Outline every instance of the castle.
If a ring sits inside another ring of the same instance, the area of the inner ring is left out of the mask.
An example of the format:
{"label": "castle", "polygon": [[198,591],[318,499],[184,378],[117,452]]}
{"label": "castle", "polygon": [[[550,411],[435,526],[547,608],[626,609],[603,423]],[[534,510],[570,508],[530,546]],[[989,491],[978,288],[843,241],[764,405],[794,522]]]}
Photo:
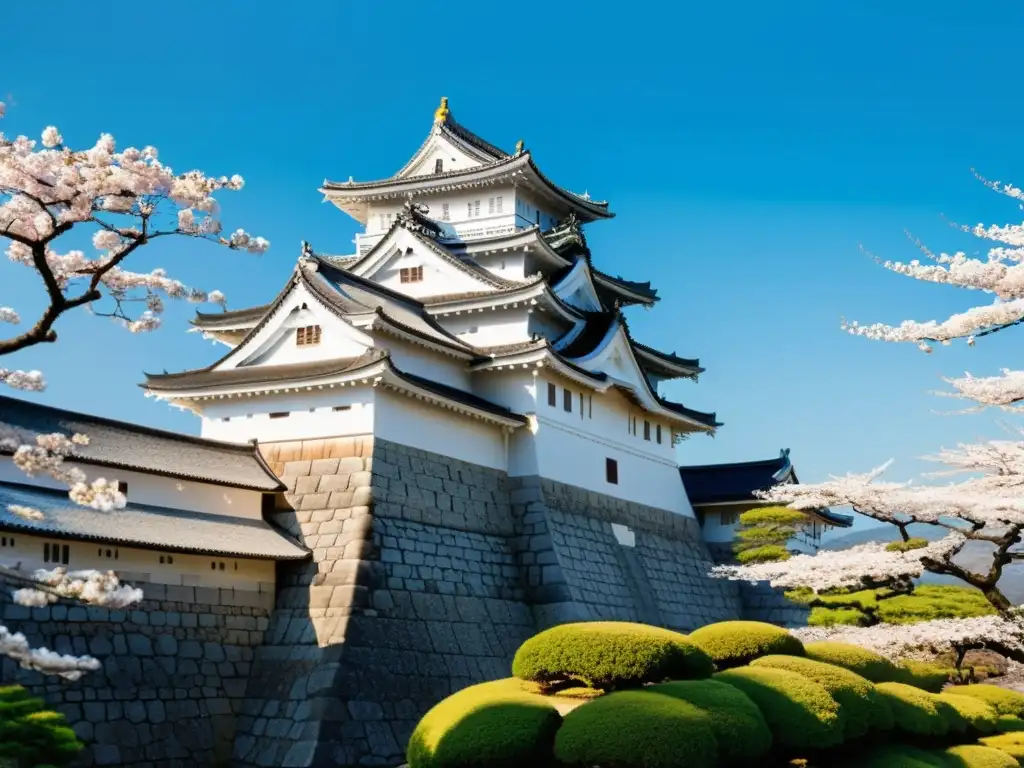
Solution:
{"label": "castle", "polygon": [[[633,337],[622,309],[658,301],[652,286],[608,275],[595,266],[583,226],[613,216],[607,204],[563,189],[545,176],[521,141],[507,154],[457,123],[443,98],[425,142],[394,176],[373,182],[324,182],[324,197],[364,226],[353,255],[322,255],[306,244],[280,293],[267,305],[195,317],[194,328],[229,348],[205,369],[146,376],[145,393],[198,414],[203,438],[189,438],[2,399],[0,422],[24,435],[72,430],[98,435],[77,459],[85,466],[116,467],[130,506],[110,517],[77,511],[44,483],[33,487],[0,465],[0,501],[43,507],[45,520],[31,522],[0,514],[0,526],[25,561],[111,568],[144,585],[147,601],[136,612],[4,606],[4,619],[28,624],[25,634],[104,658],[104,674],[69,685],[28,681],[65,710],[90,742],[96,764],[261,766],[398,765],[408,734],[426,708],[461,686],[507,675],[513,649],[538,629],[568,621],[602,619],[641,621],[682,630],[740,616],[786,620],[778,596],[706,576],[735,529],[735,513],[758,503],[754,491],[796,479],[786,451],[773,461],[679,469],[673,451],[678,440],[721,427],[715,416],[664,398],[659,387],[668,380],[699,377],[700,362],[648,347]],[[849,523],[825,510],[811,517],[795,548],[816,548],[823,526]],[[4,680],[25,678],[5,662]]]}

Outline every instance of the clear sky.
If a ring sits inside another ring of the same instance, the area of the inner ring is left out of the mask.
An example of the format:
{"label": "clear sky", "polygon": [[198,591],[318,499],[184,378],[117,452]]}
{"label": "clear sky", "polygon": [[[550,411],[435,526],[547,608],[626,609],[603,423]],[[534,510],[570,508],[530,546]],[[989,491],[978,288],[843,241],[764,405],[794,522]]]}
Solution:
{"label": "clear sky", "polygon": [[[610,201],[617,218],[587,228],[597,265],[629,279],[652,280],[663,298],[653,311],[629,310],[634,336],[659,348],[699,358],[707,370],[699,382],[670,383],[666,394],[695,408],[716,411],[725,425],[714,439],[693,438],[678,449],[682,463],[767,459],[789,446],[801,480],[812,481],[895,458],[897,479],[929,468],[914,458],[948,444],[1000,433],[993,415],[947,417],[934,413],[955,404],[926,394],[942,386],[939,376],[1016,367],[1023,331],[1000,333],[973,350],[960,345],[933,353],[849,337],[839,330],[841,316],[871,322],[944,317],[981,297],[914,282],[877,267],[857,249],[860,244],[885,258],[914,259],[905,228],[941,251],[979,246],[951,229],[947,221],[1005,223],[1021,213],[975,181],[969,170],[1024,185],[1018,135],[1023,121],[1018,46],[1024,8],[1018,2],[917,0],[641,3],[625,12],[622,3],[297,2],[141,4],[112,0],[101,5],[64,2],[50,9],[59,21],[40,27],[39,10],[22,3],[5,9],[5,46],[0,99],[9,102],[4,132],[34,134],[55,123],[70,144],[86,144],[111,131],[122,145],[155,145],[174,169],[245,176],[246,189],[223,197],[227,228],[244,227],[273,243],[259,258],[184,239],[147,246],[135,268],[163,267],[191,285],[224,290],[233,308],[269,301],[284,284],[305,238],[321,253],[351,253],[356,224],[316,193],[321,180],[376,179],[396,171],[426,137],[439,96],[447,95],[457,120],[506,149],[522,137],[545,172],[564,186]],[[50,381],[44,402],[188,432],[198,432],[198,419],[142,397],[142,371],[180,370],[210,364],[225,349],[186,332],[194,306],[176,305],[156,334],[136,336],[81,312],[59,323],[60,343],[21,354],[3,364],[44,370]],[[43,290],[31,272],[1,260],[0,300],[32,318]]]}

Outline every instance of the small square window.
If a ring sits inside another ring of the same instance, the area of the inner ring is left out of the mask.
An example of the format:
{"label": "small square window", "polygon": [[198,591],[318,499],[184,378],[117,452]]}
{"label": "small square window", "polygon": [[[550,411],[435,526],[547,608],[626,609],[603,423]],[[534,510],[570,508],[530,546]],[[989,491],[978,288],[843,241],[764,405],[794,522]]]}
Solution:
{"label": "small square window", "polygon": [[317,325],[296,328],[296,341],[297,345],[302,346],[316,345],[320,343],[321,339],[321,327]]}
{"label": "small square window", "polygon": [[548,405],[553,407],[557,405],[557,388],[555,384],[549,382],[547,385],[547,397]]}
{"label": "small square window", "polygon": [[338,412],[347,411],[351,410],[352,406],[350,405],[339,405],[332,408],[333,411]]}
{"label": "small square window", "polygon": [[117,486],[118,484],[118,490],[122,495],[127,495],[128,491],[128,486],[127,482],[123,481],[118,481]]}
{"label": "small square window", "polygon": [[618,484],[618,465],[616,460],[610,458],[606,458],[606,479],[609,484]]}
{"label": "small square window", "polygon": [[563,389],[563,410],[567,412],[572,412],[572,392],[568,389]]}

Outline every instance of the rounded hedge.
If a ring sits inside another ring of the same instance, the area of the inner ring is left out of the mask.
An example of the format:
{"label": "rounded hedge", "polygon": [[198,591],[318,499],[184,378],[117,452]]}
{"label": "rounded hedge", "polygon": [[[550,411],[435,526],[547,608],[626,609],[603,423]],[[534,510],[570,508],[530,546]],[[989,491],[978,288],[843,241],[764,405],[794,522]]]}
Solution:
{"label": "rounded hedge", "polygon": [[997,715],[993,707],[982,700],[970,697],[958,696],[953,692],[938,694],[937,699],[954,708],[967,725],[974,733],[984,735],[995,733],[998,727]]}
{"label": "rounded hedge", "polygon": [[905,733],[924,736],[941,736],[946,734],[949,729],[948,721],[935,695],[905,684],[888,682],[877,684],[876,689],[887,700],[893,713],[895,728]]}
{"label": "rounded hedge", "polygon": [[410,739],[406,753],[409,768],[463,768],[483,764],[497,768],[516,768],[523,765],[543,766],[553,762],[553,744],[562,718],[547,698],[523,690],[521,681],[510,678],[467,687],[441,701],[420,720]]}
{"label": "rounded hedge", "polygon": [[950,676],[950,669],[926,662],[909,660],[901,663],[897,666],[897,677],[895,681],[914,686],[933,693],[938,693],[942,691]]}
{"label": "rounded hedge", "polygon": [[[693,768],[715,768],[718,764],[718,747],[708,715],[693,705],[676,697],[640,690],[617,692],[601,697],[574,710],[566,716],[555,738],[554,753],[560,764],[585,767],[599,765],[608,768],[674,768],[683,765]],[[475,765],[491,765],[482,760]],[[526,761],[519,765],[533,765]]]}
{"label": "rounded hedge", "polygon": [[514,677],[544,684],[578,680],[591,688],[610,690],[672,679],[693,679],[710,677],[713,671],[712,660],[684,635],[658,627],[624,622],[586,622],[560,625],[537,634],[522,644],[514,657],[512,669]]}
{"label": "rounded hedge", "polygon": [[864,678],[844,668],[805,658],[789,656],[766,656],[752,662],[751,667],[763,667],[787,670],[807,677],[825,688],[841,707],[845,721],[844,735],[847,740],[861,737],[873,728],[887,730],[893,728],[893,715],[885,701],[870,682]]}
{"label": "rounded hedge", "polygon": [[716,680],[700,680],[667,683],[649,687],[647,691],[677,698],[689,703],[707,714],[718,745],[720,758],[725,762],[749,765],[768,752],[772,745],[772,734],[760,710],[752,700],[736,687]]}
{"label": "rounded hedge", "polygon": [[713,679],[733,685],[748,696],[760,709],[772,733],[775,744],[788,748],[815,749],[831,747],[842,743],[845,724],[841,709],[824,687],[799,674],[781,669],[746,667],[717,673]]}
{"label": "rounded hedge", "polygon": [[1000,733],[1017,732],[1024,732],[1024,719],[1011,715],[997,715],[996,732]]}
{"label": "rounded hedge", "polygon": [[1018,768],[1018,761],[1006,753],[988,746],[974,745],[954,746],[940,752],[948,768]]}
{"label": "rounded hedge", "polygon": [[937,755],[909,745],[893,744],[873,749],[866,753],[855,757],[845,764],[849,768],[950,768],[944,759]]}
{"label": "rounded hedge", "polygon": [[1024,733],[1014,732],[980,738],[979,740],[983,745],[1000,750],[1018,761],[1019,763],[1024,764]]}
{"label": "rounded hedge", "polygon": [[84,748],[62,713],[46,710],[43,700],[31,696],[22,686],[2,686],[0,690],[0,764],[10,761],[17,765],[36,766],[40,768],[66,765],[74,760]]}
{"label": "rounded hedge", "polygon": [[855,645],[828,641],[820,641],[804,644],[805,654],[810,659],[846,668],[874,683],[891,682],[897,681],[899,677],[899,670],[893,663],[878,654]]}
{"label": "rounded hedge", "polygon": [[948,735],[961,735],[966,734],[969,728],[969,721],[961,713],[957,707],[933,694],[932,694],[934,702],[938,712],[946,722]]}
{"label": "rounded hedge", "polygon": [[987,684],[977,684],[973,685],[959,686],[955,689],[955,695],[972,697],[984,701],[990,705],[1000,714],[1024,717],[1024,695],[1011,690]]}
{"label": "rounded hedge", "polygon": [[779,654],[800,656],[804,655],[803,645],[798,639],[785,630],[767,623],[750,621],[726,621],[700,628],[690,634],[689,639],[711,657],[720,670],[744,665],[759,657],[772,654]]}

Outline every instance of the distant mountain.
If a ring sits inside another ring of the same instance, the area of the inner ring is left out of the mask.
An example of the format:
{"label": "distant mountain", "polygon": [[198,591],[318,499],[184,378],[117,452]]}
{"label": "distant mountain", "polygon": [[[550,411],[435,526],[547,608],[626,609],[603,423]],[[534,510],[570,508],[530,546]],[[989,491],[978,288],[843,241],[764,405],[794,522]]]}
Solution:
{"label": "distant mountain", "polygon": [[[824,550],[841,550],[871,542],[887,542],[897,540],[900,536],[893,525],[879,525],[847,533],[833,538],[823,545]],[[973,571],[980,572],[987,571],[990,566],[992,545],[982,542],[968,542],[954,562]],[[1000,590],[1016,605],[1024,604],[1024,565],[1005,566],[999,585]],[[926,524],[914,524],[908,527],[908,533],[912,536],[934,541],[946,536],[946,530]],[[920,582],[934,584],[950,584],[960,585],[964,583],[956,578],[932,574],[925,574]]]}

